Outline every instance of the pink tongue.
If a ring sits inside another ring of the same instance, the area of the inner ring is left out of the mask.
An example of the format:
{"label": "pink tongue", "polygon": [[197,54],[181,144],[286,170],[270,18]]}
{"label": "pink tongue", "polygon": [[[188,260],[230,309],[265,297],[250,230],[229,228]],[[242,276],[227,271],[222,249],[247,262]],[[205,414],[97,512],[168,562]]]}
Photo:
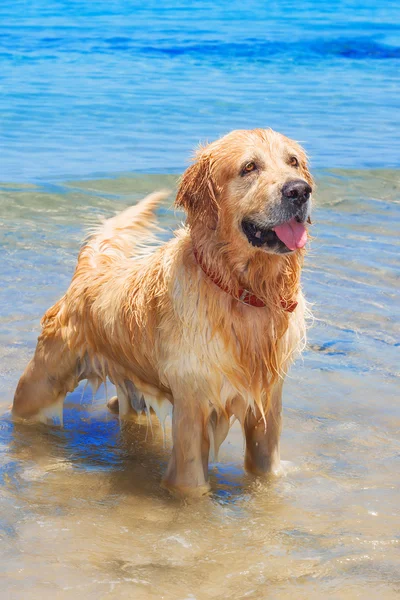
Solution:
{"label": "pink tongue", "polygon": [[279,226],[274,228],[274,230],[278,237],[290,250],[294,250],[298,248],[303,248],[307,241],[307,232],[303,223],[298,223],[294,218],[292,220]]}

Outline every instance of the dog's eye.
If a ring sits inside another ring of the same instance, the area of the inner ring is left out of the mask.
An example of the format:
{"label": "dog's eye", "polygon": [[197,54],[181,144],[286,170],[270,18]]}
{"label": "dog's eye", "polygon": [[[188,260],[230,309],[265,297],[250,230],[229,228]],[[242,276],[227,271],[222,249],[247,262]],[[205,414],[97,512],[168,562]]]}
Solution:
{"label": "dog's eye", "polygon": [[289,164],[293,167],[297,168],[299,167],[299,163],[298,159],[294,156],[291,156],[289,160]]}
{"label": "dog's eye", "polygon": [[241,172],[241,176],[246,175],[246,174],[256,170],[257,168],[257,167],[254,161],[249,161],[251,162],[246,163]]}

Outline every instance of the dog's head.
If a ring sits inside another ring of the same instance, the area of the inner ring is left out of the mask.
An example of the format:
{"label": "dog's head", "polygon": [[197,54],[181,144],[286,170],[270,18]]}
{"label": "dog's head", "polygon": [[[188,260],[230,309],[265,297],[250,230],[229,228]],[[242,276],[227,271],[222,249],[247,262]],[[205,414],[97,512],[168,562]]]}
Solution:
{"label": "dog's head", "polygon": [[250,131],[237,130],[199,150],[195,162],[184,172],[178,192],[176,204],[187,211],[189,226],[193,228],[206,227],[215,231],[219,241],[226,243],[230,241],[251,252],[262,250],[269,253],[286,254],[302,248],[307,240],[306,224],[310,217],[313,180],[308,170],[306,154],[297,143],[272,130],[258,129]]}

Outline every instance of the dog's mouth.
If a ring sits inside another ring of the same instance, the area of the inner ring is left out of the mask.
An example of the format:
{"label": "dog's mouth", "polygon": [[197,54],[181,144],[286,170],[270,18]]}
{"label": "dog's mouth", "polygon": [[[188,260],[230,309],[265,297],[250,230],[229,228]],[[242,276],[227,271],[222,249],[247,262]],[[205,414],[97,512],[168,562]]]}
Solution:
{"label": "dog's mouth", "polygon": [[254,247],[266,247],[275,249],[279,252],[288,252],[303,248],[307,241],[307,231],[304,223],[299,217],[295,217],[288,221],[272,228],[265,228],[247,218],[242,221],[242,229],[248,240]]}

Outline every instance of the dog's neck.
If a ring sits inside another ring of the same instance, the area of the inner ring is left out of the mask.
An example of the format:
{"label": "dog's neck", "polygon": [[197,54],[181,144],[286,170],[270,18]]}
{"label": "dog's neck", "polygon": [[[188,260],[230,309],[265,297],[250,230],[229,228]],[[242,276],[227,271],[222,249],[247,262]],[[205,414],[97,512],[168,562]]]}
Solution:
{"label": "dog's neck", "polygon": [[[245,288],[241,288],[237,291],[237,295],[236,297],[230,288],[226,287],[222,284],[219,276],[214,271],[210,271],[205,263],[204,263],[202,255],[198,252],[196,246],[193,249],[195,259],[207,277],[217,285],[221,290],[230,295],[243,304],[259,308],[266,308],[266,303],[260,298],[259,298],[249,290]],[[280,297],[280,306],[287,312],[291,313],[295,310],[298,304],[297,300],[288,300],[282,297]]]}
{"label": "dog's neck", "polygon": [[286,255],[269,254],[261,250],[255,252],[251,250],[248,254],[243,256],[243,252],[239,252],[235,246],[229,243],[220,242],[216,235],[204,234],[204,230],[191,229],[191,237],[193,252],[198,263],[206,274],[222,289],[238,299],[247,291],[252,297],[248,303],[257,306],[282,307],[290,313],[291,307],[295,306],[300,284],[300,274],[303,261],[303,252],[298,252]]}

